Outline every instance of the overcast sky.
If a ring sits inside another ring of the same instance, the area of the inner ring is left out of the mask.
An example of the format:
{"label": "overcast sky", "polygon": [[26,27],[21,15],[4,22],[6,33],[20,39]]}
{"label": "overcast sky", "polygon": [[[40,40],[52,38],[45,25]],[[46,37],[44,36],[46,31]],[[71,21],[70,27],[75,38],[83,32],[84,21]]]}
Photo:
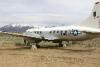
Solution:
{"label": "overcast sky", "polygon": [[93,7],[95,2],[100,0],[0,0],[0,25],[15,23],[18,24],[30,24],[34,25],[35,24],[67,24],[71,23],[78,22],[81,20],[82,20],[87,17],[90,13]]}

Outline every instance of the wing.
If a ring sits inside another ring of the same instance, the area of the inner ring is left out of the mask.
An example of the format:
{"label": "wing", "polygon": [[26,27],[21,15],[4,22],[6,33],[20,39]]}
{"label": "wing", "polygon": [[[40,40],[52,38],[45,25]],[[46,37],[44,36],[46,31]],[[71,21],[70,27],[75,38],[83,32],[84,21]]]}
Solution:
{"label": "wing", "polygon": [[24,34],[14,33],[4,32],[0,32],[0,34],[2,34],[14,36],[26,38],[34,38],[38,39],[36,38],[41,39],[41,36],[37,34],[33,33],[22,33]]}
{"label": "wing", "polygon": [[41,35],[33,33],[29,33],[27,32],[22,34],[16,33],[3,32],[0,32],[2,34],[14,36],[20,37],[27,38],[39,39],[52,40],[58,39],[58,37],[54,35],[45,34]]}

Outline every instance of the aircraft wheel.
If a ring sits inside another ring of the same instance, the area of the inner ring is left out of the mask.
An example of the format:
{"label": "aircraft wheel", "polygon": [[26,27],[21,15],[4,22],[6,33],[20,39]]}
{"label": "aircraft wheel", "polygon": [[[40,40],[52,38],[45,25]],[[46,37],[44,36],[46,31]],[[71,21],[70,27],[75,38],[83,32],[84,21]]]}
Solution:
{"label": "aircraft wheel", "polygon": [[64,44],[59,44],[59,47],[66,47],[68,45]]}
{"label": "aircraft wheel", "polygon": [[24,43],[26,46],[26,40],[24,38]]}
{"label": "aircraft wheel", "polygon": [[26,40],[24,40],[24,44],[27,46],[31,45],[30,44],[30,42]]}
{"label": "aircraft wheel", "polygon": [[61,43],[59,43],[59,47],[63,47],[63,44]]}
{"label": "aircraft wheel", "polygon": [[40,47],[41,46],[37,43],[36,45],[38,49]]}

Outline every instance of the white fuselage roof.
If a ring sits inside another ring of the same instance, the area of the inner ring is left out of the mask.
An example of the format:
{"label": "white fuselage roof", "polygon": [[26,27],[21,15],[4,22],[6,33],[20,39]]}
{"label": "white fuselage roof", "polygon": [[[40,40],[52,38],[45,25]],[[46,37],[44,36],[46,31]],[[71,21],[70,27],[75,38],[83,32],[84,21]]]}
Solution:
{"label": "white fuselage roof", "polygon": [[61,31],[59,30],[63,31],[67,30],[65,31],[69,30],[73,30],[72,29],[81,31],[92,32],[100,32],[100,29],[98,28],[87,27],[83,27],[76,25],[73,25],[69,26],[63,26],[57,27],[45,28],[32,29],[27,30],[27,32],[38,31]]}

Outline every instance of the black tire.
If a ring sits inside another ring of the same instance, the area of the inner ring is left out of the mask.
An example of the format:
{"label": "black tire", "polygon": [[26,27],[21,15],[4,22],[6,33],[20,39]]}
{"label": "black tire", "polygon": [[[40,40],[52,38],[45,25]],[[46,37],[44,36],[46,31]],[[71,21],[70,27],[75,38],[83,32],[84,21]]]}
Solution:
{"label": "black tire", "polygon": [[63,47],[63,44],[59,43],[59,47]]}
{"label": "black tire", "polygon": [[40,45],[38,44],[35,45],[37,46],[35,47],[40,48]]}
{"label": "black tire", "polygon": [[24,38],[24,43],[26,46],[26,40]]}

